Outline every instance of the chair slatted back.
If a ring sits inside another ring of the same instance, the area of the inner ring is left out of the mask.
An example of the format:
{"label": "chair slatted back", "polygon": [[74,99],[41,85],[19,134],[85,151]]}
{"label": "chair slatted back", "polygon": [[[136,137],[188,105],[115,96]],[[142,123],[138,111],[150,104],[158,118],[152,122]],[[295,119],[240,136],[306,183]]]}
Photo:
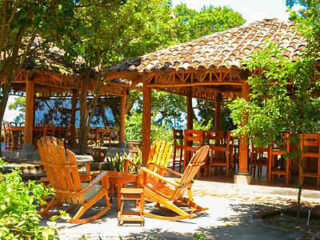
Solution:
{"label": "chair slatted back", "polygon": [[64,140],[65,147],[74,147],[75,144],[76,132],[75,126],[71,124],[67,125],[65,133]]}
{"label": "chair slatted back", "polygon": [[180,185],[176,190],[173,196],[173,200],[175,200],[181,198],[187,189],[189,187],[190,187],[196,174],[199,172],[200,168],[204,165],[209,152],[210,147],[207,145],[208,146],[204,146],[197,151],[193,156],[186,168],[180,180]]}
{"label": "chair slatted back", "polygon": [[5,149],[13,149],[13,145],[14,137],[11,123],[9,122],[3,122],[4,135]]}
{"label": "chair slatted back", "polygon": [[317,159],[317,164],[319,160],[320,162],[320,135],[316,134],[301,134],[300,137],[300,146],[302,154],[302,159],[308,158]]}
{"label": "chair slatted back", "polygon": [[79,204],[84,201],[82,192],[80,194],[82,187],[75,156],[72,152],[68,150],[66,151],[63,145],[57,142],[56,138],[52,137],[44,137],[38,140],[38,149],[41,159],[41,163],[44,167],[50,184],[55,190],[56,198],[62,202],[76,203]]}
{"label": "chair slatted back", "polygon": [[218,151],[224,151],[229,148],[231,135],[230,132],[225,133],[224,131],[204,131],[204,143],[208,145]]}
{"label": "chair slatted back", "polygon": [[55,136],[56,128],[55,124],[51,123],[49,123],[45,125],[44,134],[43,136],[45,137],[48,136]]}
{"label": "chair slatted back", "polygon": [[171,158],[173,149],[172,145],[167,141],[165,140],[156,140],[152,146],[150,152],[149,159],[147,163],[147,168],[157,173],[159,173],[160,169],[157,167],[151,164],[152,163],[153,163],[165,168],[168,166],[170,158]]}
{"label": "chair slatted back", "polygon": [[184,160],[186,163],[183,167],[185,168],[193,153],[200,149],[202,147],[203,143],[203,131],[199,130],[185,130],[184,133]]}
{"label": "chair slatted back", "polygon": [[176,148],[183,148],[184,144],[184,135],[183,130],[181,130],[173,129],[173,143]]}

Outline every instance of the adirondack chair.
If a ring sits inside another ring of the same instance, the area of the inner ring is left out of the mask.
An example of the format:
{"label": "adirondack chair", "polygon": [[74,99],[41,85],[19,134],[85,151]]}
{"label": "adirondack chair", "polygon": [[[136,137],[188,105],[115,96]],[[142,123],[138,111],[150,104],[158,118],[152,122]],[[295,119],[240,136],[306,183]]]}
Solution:
{"label": "adirondack chair", "polygon": [[[40,156],[42,165],[44,166],[50,186],[55,189],[55,195],[46,206],[43,206],[40,213],[44,216],[48,216],[52,215],[49,211],[55,207],[61,207],[63,203],[72,204],[66,212],[70,212],[77,207],[80,206],[79,210],[69,222],[80,224],[91,222],[99,218],[109,210],[110,206],[107,189],[108,185],[108,179],[106,175],[107,172],[102,172],[94,179],[88,183],[81,183],[75,156],[71,151],[65,149],[62,142],[61,144],[57,142],[56,138],[52,137],[42,137],[38,142],[38,149]],[[105,199],[106,206],[104,208],[94,215],[86,218],[81,218],[85,212],[98,202],[101,198]]]}
{"label": "adirondack chair", "polygon": [[[194,203],[192,196],[191,189],[195,175],[199,172],[200,167],[204,165],[210,148],[209,146],[204,146],[195,153],[183,174],[178,173],[168,168],[162,169],[181,178],[179,179],[174,179],[177,181],[173,181],[162,176],[144,167],[141,168],[142,180],[142,184],[144,188],[144,196],[147,201],[156,202],[159,208],[161,204],[166,208],[178,214],[178,216],[171,217],[158,215],[148,212],[144,212],[144,215],[150,217],[165,220],[170,220],[174,221],[194,217],[196,213],[207,210],[207,208],[203,208]],[[187,206],[191,209],[187,211],[178,206]],[[186,190],[188,193],[188,197],[184,197]]]}
{"label": "adirondack chair", "polygon": [[[150,150],[149,160],[148,161],[146,165],[146,167],[150,170],[162,175],[164,174],[162,170],[162,168],[167,168],[173,149],[173,148],[169,142],[165,140],[156,140]],[[139,165],[129,160],[125,160],[125,167],[124,165],[125,172],[129,172],[129,168],[130,164],[139,170],[140,166]],[[160,166],[161,168],[158,167]]]}

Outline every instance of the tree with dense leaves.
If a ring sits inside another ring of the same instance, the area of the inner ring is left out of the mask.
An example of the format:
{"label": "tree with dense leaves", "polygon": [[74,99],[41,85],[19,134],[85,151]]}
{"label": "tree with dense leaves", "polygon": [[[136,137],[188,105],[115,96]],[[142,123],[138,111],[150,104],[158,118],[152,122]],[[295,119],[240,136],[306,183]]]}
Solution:
{"label": "tree with dense leaves", "polygon": [[[232,118],[237,127],[234,133],[239,136],[247,136],[249,141],[251,141],[258,147],[267,147],[271,142],[281,146],[284,140],[283,137],[285,133],[289,133],[289,143],[295,145],[299,144],[301,133],[320,133],[320,107],[320,99],[319,95],[320,89],[320,79],[314,78],[316,75],[316,68],[320,55],[319,37],[320,29],[319,16],[320,18],[320,6],[319,1],[298,1],[306,7],[295,14],[295,19],[298,23],[299,30],[303,33],[308,43],[299,60],[293,62],[284,55],[286,49],[280,48],[279,45],[267,43],[265,49],[255,53],[251,60],[247,61],[244,69],[254,73],[247,79],[251,89],[250,99],[247,101],[241,98],[234,101],[230,104]],[[293,159],[302,174],[298,184],[297,211],[297,216],[300,217],[300,206],[302,189],[304,185],[302,150],[298,147],[293,147],[290,153],[286,153],[286,159]],[[245,114],[249,117],[244,118]]]}
{"label": "tree with dense leaves", "polygon": [[7,1],[5,0],[0,3],[0,60],[0,76],[4,81],[1,86],[0,105],[0,128],[2,122],[13,80],[22,67],[26,58],[31,51],[37,51],[33,47],[33,43],[38,35],[51,39],[58,33],[62,33],[72,16],[73,0],[13,0]]}

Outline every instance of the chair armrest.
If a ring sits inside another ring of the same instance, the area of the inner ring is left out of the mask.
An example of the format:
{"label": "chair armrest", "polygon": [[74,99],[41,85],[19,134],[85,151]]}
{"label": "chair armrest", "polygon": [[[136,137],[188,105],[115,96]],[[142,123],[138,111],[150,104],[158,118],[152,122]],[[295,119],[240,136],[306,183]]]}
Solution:
{"label": "chair armrest", "polygon": [[129,172],[129,165],[132,165],[138,169],[141,167],[137,164],[128,159],[125,159],[124,162],[124,172]]}
{"label": "chair armrest", "polygon": [[89,183],[89,185],[84,188],[81,192],[86,192],[93,186],[105,178],[103,177],[106,177],[107,171],[104,171],[102,172],[95,178]]}
{"label": "chair armrest", "polygon": [[149,165],[153,165],[159,168],[164,171],[171,173],[179,177],[182,177],[182,174],[175,171],[171,169],[164,167],[161,166],[155,163],[149,163]]}
{"label": "chair armrest", "polygon": [[174,186],[177,187],[180,185],[176,183],[171,181],[168,179],[167,179],[160,175],[144,167],[139,168],[141,169],[141,171],[164,182],[165,182]]}

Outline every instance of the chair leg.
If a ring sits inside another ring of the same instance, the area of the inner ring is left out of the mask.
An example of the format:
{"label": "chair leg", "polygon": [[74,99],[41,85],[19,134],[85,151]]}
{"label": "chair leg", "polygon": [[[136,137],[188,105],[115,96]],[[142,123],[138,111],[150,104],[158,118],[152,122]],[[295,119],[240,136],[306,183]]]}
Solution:
{"label": "chair leg", "polygon": [[40,207],[40,212],[39,212],[42,217],[50,217],[54,215],[57,215],[57,213],[49,213],[50,210],[58,204],[58,202],[56,198],[54,197],[47,203],[49,204],[43,205]]}
{"label": "chair leg", "polygon": [[149,217],[164,220],[168,220],[175,221],[194,217],[194,215],[192,214],[190,214],[180,208],[176,205],[170,201],[154,193],[148,189],[145,189],[145,198],[150,199],[150,200],[155,202],[160,203],[166,208],[178,214],[180,216],[170,217],[162,216],[154,214],[148,212],[144,212],[144,215]]}
{"label": "chair leg", "polygon": [[179,171],[181,174],[182,169],[183,159],[183,148],[180,148],[180,158]]}
{"label": "chair leg", "polygon": [[228,152],[225,152],[226,156],[226,176],[229,176],[229,156]]}
{"label": "chair leg", "polygon": [[83,204],[73,218],[69,220],[69,222],[79,224],[87,223],[95,220],[99,218],[107,212],[110,208],[111,207],[110,204],[108,205],[96,214],[90,217],[84,219],[80,219],[83,214],[95,204],[103,197],[107,198],[107,196],[108,192],[104,190],[101,190],[98,194],[87,202]]}
{"label": "chair leg", "polygon": [[173,167],[172,167],[175,172],[176,158],[176,150],[177,152],[176,146],[174,146],[173,155]]}
{"label": "chair leg", "polygon": [[320,159],[318,159],[318,169],[317,174],[318,172],[317,177],[317,187],[320,187]]}
{"label": "chair leg", "polygon": [[213,151],[210,151],[209,167],[209,176],[212,176],[212,172],[213,160]]}
{"label": "chair leg", "polygon": [[271,183],[271,179],[272,169],[272,157],[270,153],[269,152],[268,165],[269,163],[268,172],[268,179],[269,183]]}

